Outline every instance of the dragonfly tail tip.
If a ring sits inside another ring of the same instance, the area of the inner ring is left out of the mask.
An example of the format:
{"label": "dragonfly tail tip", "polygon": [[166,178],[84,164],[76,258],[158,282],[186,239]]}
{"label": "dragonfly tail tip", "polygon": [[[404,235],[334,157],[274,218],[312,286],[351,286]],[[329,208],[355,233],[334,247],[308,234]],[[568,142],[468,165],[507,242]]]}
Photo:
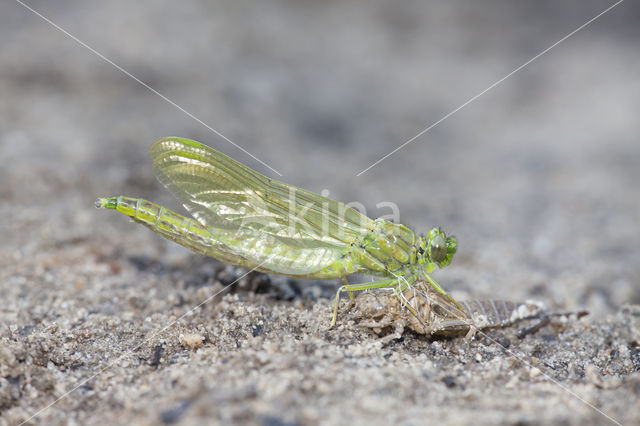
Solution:
{"label": "dragonfly tail tip", "polygon": [[108,209],[110,208],[112,209],[116,207],[113,204],[113,199],[111,198],[98,198],[95,202],[94,204],[96,208],[104,208]]}

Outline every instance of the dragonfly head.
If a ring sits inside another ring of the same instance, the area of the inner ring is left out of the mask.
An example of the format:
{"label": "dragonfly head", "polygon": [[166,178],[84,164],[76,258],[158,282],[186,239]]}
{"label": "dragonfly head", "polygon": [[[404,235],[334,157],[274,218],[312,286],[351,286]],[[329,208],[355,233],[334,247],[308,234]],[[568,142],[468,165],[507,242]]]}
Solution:
{"label": "dragonfly head", "polygon": [[426,236],[425,249],[427,268],[431,272],[437,266],[441,268],[449,265],[457,248],[457,240],[452,236],[448,236],[438,227],[430,229]]}

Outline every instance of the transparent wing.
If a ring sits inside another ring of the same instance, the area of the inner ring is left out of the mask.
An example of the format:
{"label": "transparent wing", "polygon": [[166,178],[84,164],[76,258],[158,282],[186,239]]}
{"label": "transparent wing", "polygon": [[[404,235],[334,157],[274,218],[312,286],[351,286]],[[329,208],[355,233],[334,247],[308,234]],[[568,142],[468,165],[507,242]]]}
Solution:
{"label": "transparent wing", "polygon": [[268,178],[225,155],[199,142],[181,138],[170,137],[158,140],[150,148],[154,171],[158,179],[211,234],[241,258],[262,266],[261,269],[289,275],[309,275],[334,263],[350,250],[352,243],[361,240],[372,227],[374,221],[341,203],[300,188]]}

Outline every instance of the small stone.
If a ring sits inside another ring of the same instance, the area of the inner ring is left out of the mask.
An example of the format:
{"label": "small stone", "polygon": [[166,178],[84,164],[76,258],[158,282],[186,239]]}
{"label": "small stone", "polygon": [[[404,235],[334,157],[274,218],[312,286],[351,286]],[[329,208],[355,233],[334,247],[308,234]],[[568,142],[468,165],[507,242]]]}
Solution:
{"label": "small stone", "polygon": [[604,389],[611,389],[619,387],[622,383],[621,379],[617,377],[610,376],[605,378],[600,372],[598,368],[595,365],[591,364],[586,367],[585,371],[585,375],[588,380],[594,385],[599,388]]}
{"label": "small stone", "polygon": [[448,375],[444,377],[440,380],[446,385],[447,388],[452,388],[456,386],[456,382],[455,377]]}
{"label": "small stone", "polygon": [[204,336],[196,333],[189,333],[180,336],[180,342],[185,346],[191,349],[196,349],[202,347],[204,339]]}

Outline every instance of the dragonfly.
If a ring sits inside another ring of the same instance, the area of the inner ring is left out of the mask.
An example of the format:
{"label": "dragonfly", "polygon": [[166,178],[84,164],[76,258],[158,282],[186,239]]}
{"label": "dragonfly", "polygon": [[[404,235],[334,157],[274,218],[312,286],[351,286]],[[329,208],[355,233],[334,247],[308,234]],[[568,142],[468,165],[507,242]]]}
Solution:
{"label": "dragonfly", "polygon": [[490,328],[506,327],[523,320],[569,314],[548,314],[543,304],[539,302],[516,302],[492,299],[460,301],[456,305],[423,281],[418,281],[405,290],[400,298],[389,292],[376,293],[368,292],[361,293],[352,301],[357,316],[361,318],[360,325],[373,329],[379,334],[386,328],[395,326],[395,333],[392,338],[400,336],[406,327],[418,334],[434,336],[449,336],[465,334],[465,341],[470,342],[478,331]]}
{"label": "dragonfly", "polygon": [[[343,279],[343,284],[336,293],[330,328],[335,327],[340,296],[346,292],[353,298],[353,292],[391,287],[397,297],[402,298],[402,293],[419,279],[425,281],[456,307],[461,307],[430,275],[435,269],[450,265],[457,248],[457,240],[438,227],[431,228],[424,236],[416,234],[407,227],[381,218],[372,219],[340,202],[265,176],[224,154],[200,142],[180,137],[165,137],[153,143],[149,150],[155,176],[179,201],[192,217],[187,217],[147,200],[124,196],[98,198],[95,207],[116,210],[164,237],[198,253],[215,258],[226,263],[262,272],[309,279]],[[356,273],[369,274],[383,279],[350,285],[345,277]]]}

